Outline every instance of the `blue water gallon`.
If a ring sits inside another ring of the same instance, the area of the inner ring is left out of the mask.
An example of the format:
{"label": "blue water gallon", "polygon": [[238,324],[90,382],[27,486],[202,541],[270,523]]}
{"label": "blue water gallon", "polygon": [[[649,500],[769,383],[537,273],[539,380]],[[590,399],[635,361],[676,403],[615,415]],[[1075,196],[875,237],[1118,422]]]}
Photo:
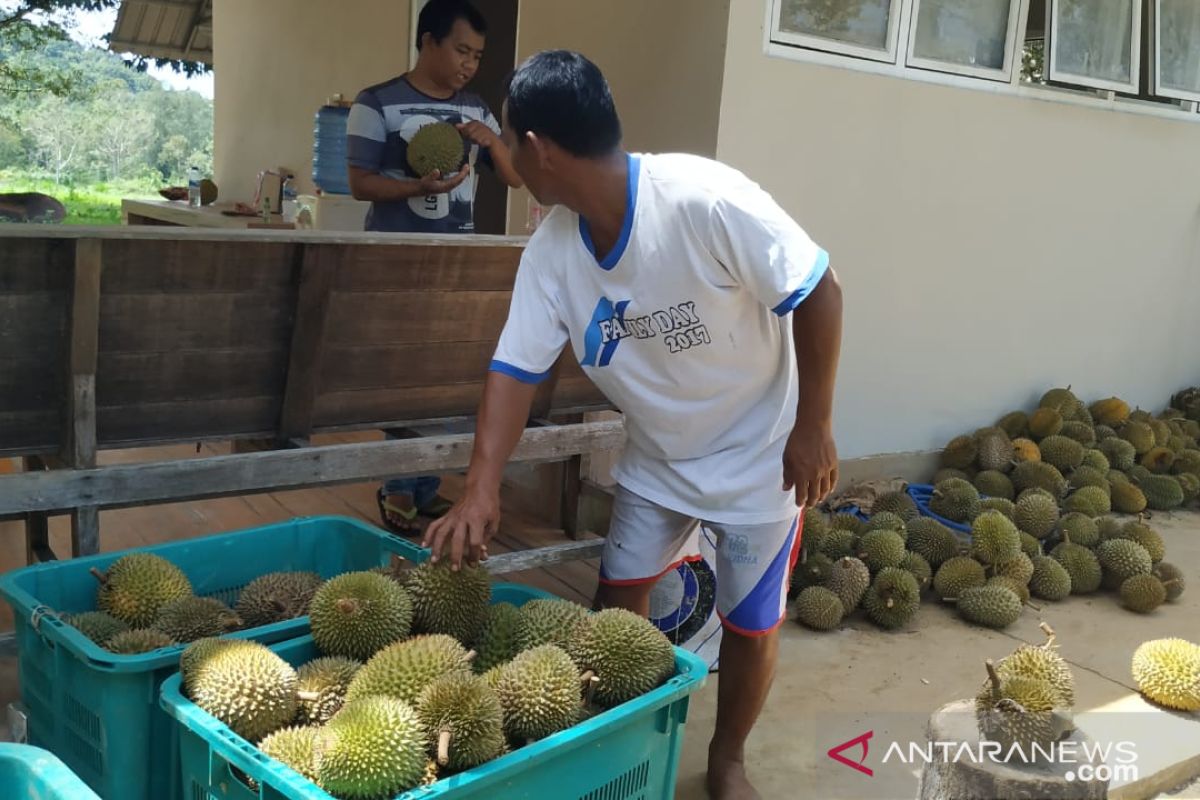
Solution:
{"label": "blue water gallon", "polygon": [[319,109],[315,117],[313,164],[313,181],[320,190],[327,194],[351,195],[348,178],[346,132],[350,107],[342,102],[341,95],[335,95]]}

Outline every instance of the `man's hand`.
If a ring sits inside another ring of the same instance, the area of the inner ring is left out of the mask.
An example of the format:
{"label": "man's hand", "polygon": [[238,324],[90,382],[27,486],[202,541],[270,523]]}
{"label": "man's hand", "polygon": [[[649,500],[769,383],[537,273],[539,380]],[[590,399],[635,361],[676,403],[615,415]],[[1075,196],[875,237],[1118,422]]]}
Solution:
{"label": "man's hand", "polygon": [[470,164],[465,162],[459,172],[447,179],[443,179],[439,170],[434,170],[420,180],[421,194],[423,196],[442,194],[448,193],[461,184],[468,176],[470,172]]}
{"label": "man's hand", "polygon": [[469,140],[489,150],[501,142],[493,130],[480,121],[471,121],[466,123],[461,123],[456,126],[462,135]]}
{"label": "man's hand", "polygon": [[500,515],[499,494],[469,491],[447,514],[428,525],[421,545],[430,548],[432,562],[440,561],[449,544],[449,561],[453,570],[459,569],[464,557],[469,566],[475,566],[487,556],[487,543],[498,530]]}
{"label": "man's hand", "polygon": [[795,487],[797,505],[813,508],[828,496],[837,484],[838,476],[838,456],[830,425],[797,422],[786,444],[783,459],[783,490],[787,491]]}

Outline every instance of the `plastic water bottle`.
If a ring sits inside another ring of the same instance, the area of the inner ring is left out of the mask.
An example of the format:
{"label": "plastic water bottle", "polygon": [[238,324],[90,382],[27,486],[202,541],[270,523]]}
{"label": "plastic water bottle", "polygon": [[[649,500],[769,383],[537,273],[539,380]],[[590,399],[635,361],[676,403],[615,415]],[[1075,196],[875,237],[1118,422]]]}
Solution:
{"label": "plastic water bottle", "polygon": [[193,165],[188,172],[188,198],[189,206],[196,208],[201,207],[201,178],[199,169]]}
{"label": "plastic water bottle", "polygon": [[344,101],[340,93],[330,97],[325,105],[321,107],[315,115],[313,153],[313,182],[324,194],[351,195],[348,176],[346,139],[350,104]]}

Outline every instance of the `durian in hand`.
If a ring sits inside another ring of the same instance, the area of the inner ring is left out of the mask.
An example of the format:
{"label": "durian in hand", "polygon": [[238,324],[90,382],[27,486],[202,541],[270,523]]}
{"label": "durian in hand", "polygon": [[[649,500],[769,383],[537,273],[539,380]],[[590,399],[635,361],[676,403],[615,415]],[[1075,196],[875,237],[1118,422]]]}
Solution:
{"label": "durian in hand", "polygon": [[465,159],[465,143],[461,134],[453,124],[446,122],[432,122],[422,126],[407,143],[407,160],[415,175],[423,177],[435,170],[439,171],[444,178],[449,178],[458,172]]}

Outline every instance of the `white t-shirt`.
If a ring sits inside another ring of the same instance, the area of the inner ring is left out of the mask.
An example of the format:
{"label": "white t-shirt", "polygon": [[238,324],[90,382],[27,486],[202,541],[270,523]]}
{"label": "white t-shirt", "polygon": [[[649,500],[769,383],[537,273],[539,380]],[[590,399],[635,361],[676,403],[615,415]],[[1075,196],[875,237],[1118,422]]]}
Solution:
{"label": "white t-shirt", "polygon": [[623,414],[628,442],[613,476],[629,490],[660,505],[710,522],[755,524],[778,521],[796,513],[794,491],[783,491],[782,455],[796,415],[798,377],[790,312],[815,288],[828,267],[828,256],[760,187],[734,168],[695,155],[631,155],[627,213],[618,243],[601,262],[596,261],[586,223],[565,207],[555,207],[528,242],[516,277],[510,311],[490,368],[530,383],[544,379],[568,341],[587,375]]}

